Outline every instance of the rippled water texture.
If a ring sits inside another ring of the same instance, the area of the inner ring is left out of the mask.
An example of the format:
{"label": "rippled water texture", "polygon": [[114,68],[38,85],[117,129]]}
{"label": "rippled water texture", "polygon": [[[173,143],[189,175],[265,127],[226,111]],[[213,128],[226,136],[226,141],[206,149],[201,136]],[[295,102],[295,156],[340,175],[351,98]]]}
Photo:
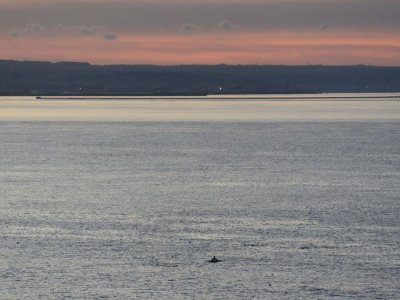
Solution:
{"label": "rippled water texture", "polygon": [[91,97],[75,98],[50,97],[37,100],[31,97],[0,97],[0,120],[7,121],[145,121],[182,121],[219,122],[224,121],[239,122],[302,121],[310,120],[317,121],[338,120],[342,121],[349,120],[368,121],[385,120],[400,120],[400,93],[398,94],[333,94],[311,95],[282,95],[220,96],[198,97],[161,97],[153,98],[149,97],[117,98],[95,98]]}
{"label": "rippled water texture", "polygon": [[[0,299],[35,299],[40,298],[63,299],[190,298],[323,299],[398,299],[400,291],[400,119],[398,102],[390,102],[393,107],[390,117],[374,118],[352,121],[290,120],[272,121],[193,121],[161,120],[118,122],[100,121],[41,121],[27,117],[12,121],[0,118],[0,237]],[[223,261],[215,264],[207,263],[214,256]]]}

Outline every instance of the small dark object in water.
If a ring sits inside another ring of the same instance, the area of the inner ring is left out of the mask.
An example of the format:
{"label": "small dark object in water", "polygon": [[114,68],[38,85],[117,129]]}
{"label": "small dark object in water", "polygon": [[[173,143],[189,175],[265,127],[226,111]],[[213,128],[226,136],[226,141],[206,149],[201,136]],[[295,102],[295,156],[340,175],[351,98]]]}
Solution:
{"label": "small dark object in water", "polygon": [[209,262],[212,263],[216,263],[221,261],[219,260],[214,256],[211,260],[207,261]]}
{"label": "small dark object in water", "polygon": [[310,246],[304,245],[305,246],[301,246],[300,249],[305,250],[311,249],[310,248]]}

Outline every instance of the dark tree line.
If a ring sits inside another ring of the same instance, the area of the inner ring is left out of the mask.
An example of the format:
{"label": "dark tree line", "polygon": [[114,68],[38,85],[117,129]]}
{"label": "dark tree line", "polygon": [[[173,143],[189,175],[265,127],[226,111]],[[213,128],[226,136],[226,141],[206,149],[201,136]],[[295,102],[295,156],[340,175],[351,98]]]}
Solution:
{"label": "dark tree line", "polygon": [[309,66],[249,65],[185,65],[181,66],[119,65],[103,66],[91,65],[87,63],[74,63],[24,62],[0,60],[0,95],[194,95],[219,94],[303,93],[340,92],[400,92],[400,67],[350,66],[329,66],[313,65]]}

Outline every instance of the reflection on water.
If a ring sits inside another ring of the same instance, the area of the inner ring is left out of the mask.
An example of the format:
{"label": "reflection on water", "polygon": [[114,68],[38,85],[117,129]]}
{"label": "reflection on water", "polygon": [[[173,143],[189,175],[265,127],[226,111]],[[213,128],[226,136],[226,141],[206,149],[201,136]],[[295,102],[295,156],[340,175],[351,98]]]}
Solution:
{"label": "reflection on water", "polygon": [[[399,294],[400,270],[400,140],[399,101],[255,101],[229,100],[217,102],[205,100],[105,101],[36,101],[30,98],[1,98],[0,107],[0,299],[239,299],[397,299]],[[214,256],[223,261],[217,264],[207,263]],[[101,122],[130,119],[136,122]],[[60,120],[92,120],[96,121],[61,122]],[[340,121],[349,118],[351,122]]]}
{"label": "reflection on water", "polygon": [[57,98],[37,100],[31,97],[0,97],[0,120],[42,120],[121,121],[268,121],[291,120],[381,120],[399,119],[400,114],[400,102],[398,94],[326,94],[317,96],[313,95],[244,96],[198,97],[186,98],[182,97],[168,98],[147,98],[140,97],[128,99],[115,98],[111,99],[102,97],[94,98],[67,99]]}

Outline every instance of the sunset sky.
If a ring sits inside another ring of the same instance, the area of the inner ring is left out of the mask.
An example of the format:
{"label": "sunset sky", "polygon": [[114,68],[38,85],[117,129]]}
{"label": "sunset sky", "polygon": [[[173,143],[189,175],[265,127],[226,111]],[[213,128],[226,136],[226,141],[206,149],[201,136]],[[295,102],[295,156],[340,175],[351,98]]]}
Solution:
{"label": "sunset sky", "polygon": [[344,65],[353,64],[386,65],[400,65],[400,0],[395,0],[0,0],[0,59],[67,61],[86,61],[97,64],[220,64],[311,64]]}

